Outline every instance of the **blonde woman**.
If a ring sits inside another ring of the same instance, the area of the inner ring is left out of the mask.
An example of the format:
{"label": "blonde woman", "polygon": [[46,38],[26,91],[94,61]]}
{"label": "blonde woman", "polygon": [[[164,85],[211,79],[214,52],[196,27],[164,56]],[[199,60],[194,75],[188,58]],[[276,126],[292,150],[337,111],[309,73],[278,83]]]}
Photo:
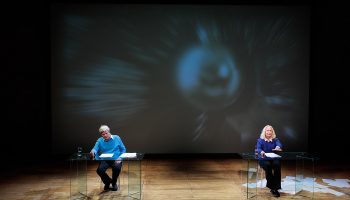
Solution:
{"label": "blonde woman", "polygon": [[266,187],[268,187],[273,196],[278,197],[281,195],[278,191],[281,187],[281,168],[280,159],[276,158],[270,158],[265,155],[265,153],[270,153],[278,151],[282,151],[282,145],[280,141],[276,136],[276,134],[272,126],[270,125],[266,125],[261,132],[260,137],[257,141],[257,149],[259,161],[259,164],[265,171],[267,182]]}

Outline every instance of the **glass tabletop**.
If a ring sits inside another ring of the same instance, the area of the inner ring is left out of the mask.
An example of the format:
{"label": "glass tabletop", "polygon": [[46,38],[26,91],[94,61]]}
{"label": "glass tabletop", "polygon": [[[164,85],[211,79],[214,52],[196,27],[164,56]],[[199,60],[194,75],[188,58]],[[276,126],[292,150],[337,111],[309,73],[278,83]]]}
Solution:
{"label": "glass tabletop", "polygon": [[[90,158],[89,153],[75,153],[71,155],[70,154],[69,160],[93,160],[91,159]],[[142,160],[144,157],[144,153],[136,153],[136,157],[133,157],[123,158],[123,160]]]}
{"label": "glass tabletop", "polygon": [[[305,152],[273,152],[281,157],[277,159],[288,160],[294,160],[302,158],[300,157],[304,158],[317,160],[319,159],[315,156],[309,153]],[[243,159],[247,160],[258,159],[258,157],[256,153],[252,152],[242,152],[244,153],[239,153],[239,154]]]}

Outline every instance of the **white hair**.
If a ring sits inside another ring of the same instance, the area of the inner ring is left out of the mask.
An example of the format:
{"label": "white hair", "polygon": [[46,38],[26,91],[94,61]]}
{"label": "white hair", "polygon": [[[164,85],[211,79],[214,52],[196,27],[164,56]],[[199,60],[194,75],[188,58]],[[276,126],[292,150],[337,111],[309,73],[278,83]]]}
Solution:
{"label": "white hair", "polygon": [[260,137],[262,139],[266,139],[265,133],[267,128],[270,127],[272,131],[272,138],[271,136],[272,139],[276,138],[276,135],[274,129],[271,125],[267,125],[262,129]]}
{"label": "white hair", "polygon": [[110,128],[106,125],[101,125],[99,129],[100,134],[101,133],[105,131],[110,132]]}

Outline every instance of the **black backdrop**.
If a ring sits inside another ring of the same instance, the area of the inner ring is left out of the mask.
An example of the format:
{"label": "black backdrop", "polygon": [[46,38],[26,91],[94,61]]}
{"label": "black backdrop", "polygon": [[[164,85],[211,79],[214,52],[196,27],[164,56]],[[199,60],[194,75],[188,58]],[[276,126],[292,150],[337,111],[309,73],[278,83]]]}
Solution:
{"label": "black backdrop", "polygon": [[[51,130],[51,122],[50,59],[50,4],[42,2],[32,2],[21,4],[7,3],[2,6],[1,18],[3,26],[1,36],[2,49],[1,80],[3,90],[1,94],[2,126],[1,147],[4,160],[44,160],[52,157]],[[346,7],[339,2],[334,2],[327,4],[308,2],[311,9],[311,51],[310,66],[309,141],[308,148],[309,152],[319,155],[323,160],[349,161],[349,157],[344,157],[344,151],[348,145],[348,132],[347,115],[350,111],[349,100],[347,69],[349,65],[348,57],[350,44],[349,37],[350,14],[346,11]],[[275,3],[267,1],[267,5]],[[292,4],[284,1],[287,5]],[[36,156],[26,156],[31,154]]]}

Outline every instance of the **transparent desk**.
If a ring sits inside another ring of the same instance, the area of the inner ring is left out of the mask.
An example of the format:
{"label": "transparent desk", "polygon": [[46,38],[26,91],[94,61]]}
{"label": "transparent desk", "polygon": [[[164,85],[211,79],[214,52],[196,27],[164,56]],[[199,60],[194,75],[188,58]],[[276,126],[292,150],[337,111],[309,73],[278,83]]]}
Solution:
{"label": "transparent desk", "polygon": [[[98,160],[91,160],[88,153],[83,153],[78,156],[78,154],[74,154],[69,158],[70,164],[70,199],[92,199],[88,195],[87,191],[88,183],[87,170],[87,166],[88,162],[98,162]],[[127,191],[128,189],[127,195],[127,199],[141,199],[141,192],[142,187],[141,183],[141,162],[145,154],[137,153],[136,158],[123,158],[123,169],[127,164]],[[125,196],[120,196],[120,198],[125,199]],[[112,199],[118,199],[117,198]]]}
{"label": "transparent desk", "polygon": [[[281,161],[282,171],[283,174],[283,164],[284,160],[295,163],[295,171],[292,179],[288,183],[288,188],[294,191],[289,191],[289,193],[294,195],[298,198],[308,198],[312,199],[314,195],[314,183],[315,175],[314,173],[315,161],[319,159],[315,157],[308,153],[304,152],[282,152],[278,153],[281,157]],[[243,192],[247,199],[252,198],[258,196],[258,190],[260,184],[262,180],[259,180],[259,174],[263,169],[259,167],[258,159],[255,153],[251,152],[247,153],[239,153],[242,158],[241,181],[243,186]],[[284,189],[282,183],[282,191]]]}

